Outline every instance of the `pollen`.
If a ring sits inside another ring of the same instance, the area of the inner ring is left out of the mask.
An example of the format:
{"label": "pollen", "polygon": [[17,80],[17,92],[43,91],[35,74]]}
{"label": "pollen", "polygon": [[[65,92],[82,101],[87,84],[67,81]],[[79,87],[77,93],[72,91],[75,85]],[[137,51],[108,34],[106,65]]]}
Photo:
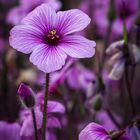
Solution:
{"label": "pollen", "polygon": [[49,30],[47,37],[47,42],[51,44],[55,44],[55,46],[58,42],[60,38],[60,37],[55,29],[54,29],[50,31]]}
{"label": "pollen", "polygon": [[53,30],[49,32],[51,35],[56,35],[57,31],[56,33],[56,30]]}

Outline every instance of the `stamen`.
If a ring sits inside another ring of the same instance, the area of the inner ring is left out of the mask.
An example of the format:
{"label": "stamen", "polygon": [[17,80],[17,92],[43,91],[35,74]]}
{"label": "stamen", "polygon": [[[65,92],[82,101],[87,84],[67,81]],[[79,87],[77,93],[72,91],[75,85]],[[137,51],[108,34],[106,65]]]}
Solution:
{"label": "stamen", "polygon": [[56,33],[56,30],[53,30],[49,32],[51,35],[56,35],[57,31]]}
{"label": "stamen", "polygon": [[55,44],[55,46],[60,38],[60,36],[58,35],[56,30],[54,29],[48,32],[50,33],[47,35],[47,42],[51,44]]}

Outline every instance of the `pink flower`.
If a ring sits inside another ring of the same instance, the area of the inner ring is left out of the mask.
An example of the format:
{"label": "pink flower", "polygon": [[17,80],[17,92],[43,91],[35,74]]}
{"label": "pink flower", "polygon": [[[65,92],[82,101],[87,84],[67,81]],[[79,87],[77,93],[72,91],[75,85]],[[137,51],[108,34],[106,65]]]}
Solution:
{"label": "pink flower", "polygon": [[[133,1],[131,0],[124,0],[124,6],[122,0],[115,0],[114,3],[114,8],[116,16],[113,22],[112,23],[112,35],[115,35],[111,38],[119,37],[117,36],[122,36],[123,32],[123,21],[124,21],[123,17],[123,13],[125,14],[125,18],[126,22],[127,31],[131,31],[130,30],[134,24],[135,21],[138,14],[138,0]],[[110,22],[108,19],[108,16],[110,8],[110,1],[112,0],[106,0],[104,1],[100,1],[100,7],[96,9],[95,16],[96,25],[98,26],[98,31],[99,29],[100,34],[102,34],[106,35],[106,33],[108,30]],[[106,3],[104,2],[106,1]]]}
{"label": "pink flower", "polygon": [[79,136],[79,140],[130,140],[128,136],[127,137],[124,130],[116,131],[107,132],[105,129],[105,128],[98,124],[91,122],[93,123],[88,124],[80,133]]}
{"label": "pink flower", "polygon": [[17,123],[9,123],[2,121],[0,123],[0,140],[21,140],[21,138],[19,134],[20,132],[20,125]]}
{"label": "pink flower", "polygon": [[80,64],[81,63],[76,63],[73,67],[69,68],[68,73],[67,71],[66,79],[68,83],[69,86],[73,89],[75,89],[87,91],[89,87],[90,83],[94,88],[93,84],[96,80],[96,75],[95,77],[94,72],[89,69],[87,69]]}
{"label": "pink flower", "polygon": [[79,138],[79,140],[111,140],[111,139],[108,133],[102,126],[95,123],[91,123],[85,127],[80,133]]}
{"label": "pink flower", "polygon": [[75,9],[67,11],[61,12],[56,13],[54,9],[52,9],[49,5],[45,4],[42,4],[42,5],[38,7],[26,16],[22,21],[20,25],[16,26],[11,30],[10,35],[10,45],[14,48],[23,53],[27,54],[31,53],[30,60],[31,62],[44,72],[47,73],[53,72],[62,68],[62,67],[65,63],[67,56],[70,56],[76,58],[88,58],[93,56],[95,52],[95,47],[96,43],[78,35],[69,35],[75,32],[83,30],[90,22],[90,19],[86,14],[79,10]]}
{"label": "pink flower", "polygon": [[27,0],[20,0],[20,5],[15,7],[10,10],[7,16],[7,22],[12,24],[15,25],[19,24],[24,17],[32,10],[39,5],[43,3],[46,3],[53,7],[56,11],[60,9],[61,7],[61,2],[58,0],[29,0],[31,1]]}

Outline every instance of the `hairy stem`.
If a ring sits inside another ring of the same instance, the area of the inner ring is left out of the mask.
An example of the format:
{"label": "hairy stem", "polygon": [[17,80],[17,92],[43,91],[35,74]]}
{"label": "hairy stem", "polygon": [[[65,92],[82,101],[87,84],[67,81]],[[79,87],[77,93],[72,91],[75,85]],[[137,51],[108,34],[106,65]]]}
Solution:
{"label": "hairy stem", "polygon": [[36,121],[35,112],[33,108],[31,109],[33,121],[34,129],[35,136],[35,140],[38,140],[37,127]]}
{"label": "hairy stem", "polygon": [[46,132],[47,118],[47,106],[48,96],[49,82],[49,74],[46,74],[46,83],[45,92],[44,101],[43,114],[42,128],[42,140],[46,140]]}

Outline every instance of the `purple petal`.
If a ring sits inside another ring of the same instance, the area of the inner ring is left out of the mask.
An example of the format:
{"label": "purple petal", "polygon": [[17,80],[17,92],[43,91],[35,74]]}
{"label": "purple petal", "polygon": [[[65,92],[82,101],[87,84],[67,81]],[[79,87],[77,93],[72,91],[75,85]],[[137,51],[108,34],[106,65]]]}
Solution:
{"label": "purple petal", "polygon": [[122,77],[124,72],[125,66],[125,60],[123,59],[121,59],[117,61],[114,65],[110,73],[109,74],[109,78],[113,80],[120,80]]}
{"label": "purple petal", "polygon": [[46,3],[53,7],[57,12],[58,9],[59,11],[62,6],[61,2],[58,0],[45,0]]}
{"label": "purple petal", "polygon": [[32,26],[28,25],[18,25],[20,26],[16,26],[11,30],[10,35],[10,45],[14,48],[21,52],[26,53],[26,54],[32,52],[32,51],[35,47],[36,46],[39,44],[40,44],[41,40],[42,35],[43,36],[42,32],[38,29]]}
{"label": "purple petal", "polygon": [[54,28],[56,21],[57,17],[56,19],[56,13],[54,9],[50,6],[47,4],[43,4],[41,5],[36,8],[31,12],[22,20],[22,24],[31,25],[36,27],[43,31],[45,33],[46,33]]}
{"label": "purple petal", "polygon": [[61,128],[61,126],[60,121],[55,117],[51,116],[47,118],[47,129],[48,127],[51,128]]}
{"label": "purple petal", "polygon": [[112,55],[120,50],[120,48],[122,48],[124,44],[124,40],[119,40],[121,41],[117,41],[111,44],[106,50],[106,52],[108,55]]}
{"label": "purple petal", "polygon": [[[34,131],[34,129],[32,117],[31,113],[30,113],[23,122],[20,133],[21,136],[30,137],[33,135]],[[36,107],[35,110],[36,119],[37,125],[37,129],[40,129],[42,124],[42,116],[43,118],[42,114],[43,116],[42,112],[41,112],[39,107]]]}
{"label": "purple petal", "polygon": [[85,13],[79,10],[75,9],[71,10],[62,12],[58,12],[57,14],[58,18],[57,28],[59,33],[63,35],[71,34],[71,33],[83,30],[90,22],[91,20]]}
{"label": "purple petal", "polygon": [[39,45],[35,50],[34,49],[30,57],[30,61],[35,65],[41,70],[46,73],[49,73],[60,69],[65,63],[65,61],[67,56],[63,51],[56,47],[54,46],[50,47],[46,46],[48,45],[43,44]]}
{"label": "purple petal", "polygon": [[64,107],[61,103],[54,101],[48,101],[48,108],[47,112],[50,113],[64,113],[65,112],[65,108]]}
{"label": "purple petal", "polygon": [[50,131],[47,131],[46,134],[46,140],[57,140],[57,139],[54,133]]}
{"label": "purple petal", "polygon": [[109,138],[109,135],[106,131],[102,126],[95,123],[91,123],[83,129],[79,135],[79,140],[111,140],[111,138]]}
{"label": "purple petal", "polygon": [[20,128],[19,124],[15,123],[12,124],[4,122],[5,121],[1,121],[0,124],[0,140],[21,140],[19,133],[20,132]]}
{"label": "purple petal", "polygon": [[12,8],[9,12],[7,16],[7,19],[6,19],[8,23],[12,23],[10,24],[16,25],[20,23],[21,19],[23,19],[28,12],[26,8],[21,6],[17,6],[17,7]]}
{"label": "purple petal", "polygon": [[67,54],[72,57],[77,58],[83,58],[88,57],[86,58],[92,57],[95,53],[95,47],[96,43],[93,41],[87,39],[81,36],[77,35],[70,35],[72,36],[68,36],[64,37],[62,41],[58,47],[62,50]]}

